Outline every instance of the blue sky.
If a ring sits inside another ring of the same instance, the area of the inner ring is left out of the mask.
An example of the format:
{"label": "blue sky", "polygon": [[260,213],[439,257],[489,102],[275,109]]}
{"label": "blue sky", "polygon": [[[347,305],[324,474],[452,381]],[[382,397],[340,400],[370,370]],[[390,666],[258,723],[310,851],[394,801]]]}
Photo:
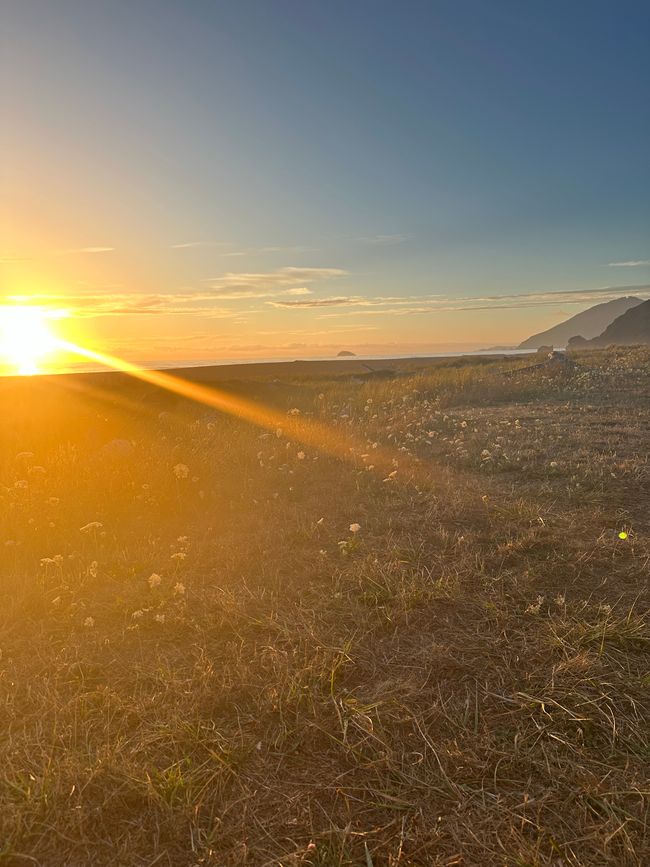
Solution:
{"label": "blue sky", "polygon": [[308,0],[184,0],[4,0],[2,47],[4,203],[2,209],[3,291],[70,307],[89,338],[124,354],[234,357],[325,354],[341,346],[376,352],[515,342],[596,302],[621,294],[650,295],[650,63],[647,53],[650,7],[640,2],[416,2],[312,2]]}

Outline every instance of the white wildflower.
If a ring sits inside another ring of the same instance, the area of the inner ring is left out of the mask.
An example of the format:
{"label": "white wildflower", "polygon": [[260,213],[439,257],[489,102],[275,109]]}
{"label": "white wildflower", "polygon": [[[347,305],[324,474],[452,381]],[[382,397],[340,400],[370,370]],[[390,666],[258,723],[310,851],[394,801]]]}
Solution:
{"label": "white wildflower", "polygon": [[187,465],[182,463],[179,463],[174,466],[173,471],[177,479],[186,479],[189,474],[189,469]]}
{"label": "white wildflower", "polygon": [[530,603],[524,611],[528,614],[535,615],[539,614],[542,605],[544,600],[544,596],[538,595],[535,603]]}

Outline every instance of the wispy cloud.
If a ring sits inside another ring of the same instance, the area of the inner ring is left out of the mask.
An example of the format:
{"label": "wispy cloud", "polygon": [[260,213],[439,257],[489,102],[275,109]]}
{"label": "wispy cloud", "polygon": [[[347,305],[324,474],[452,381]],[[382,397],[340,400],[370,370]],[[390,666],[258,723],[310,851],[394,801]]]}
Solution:
{"label": "wispy cloud", "polygon": [[404,242],[408,239],[408,236],[401,234],[379,234],[372,236],[359,238],[358,240],[363,243],[379,246],[391,246],[400,244]]}
{"label": "wispy cloud", "polygon": [[348,272],[338,268],[295,267],[291,266],[268,272],[231,272],[218,277],[203,280],[215,294],[224,299],[234,300],[249,297],[259,298],[285,294],[310,294],[311,290],[304,284],[346,276]]}
{"label": "wispy cloud", "polygon": [[60,255],[89,254],[95,254],[113,252],[115,248],[106,246],[89,246],[86,247],[66,249],[58,251]]}
{"label": "wispy cloud", "polygon": [[[431,299],[413,296],[405,299],[387,298],[362,298],[358,296],[340,297],[331,302],[329,306],[365,308],[323,314],[321,318],[332,318],[340,316],[387,315],[409,315],[448,312],[492,311],[502,309],[521,309],[560,304],[579,304],[609,301],[631,293],[646,296],[650,291],[650,284],[609,287],[601,287],[583,290],[559,290],[529,293],[457,297],[441,296]],[[290,302],[278,302],[277,306],[290,307],[295,306]]]}
{"label": "wispy cloud", "polygon": [[[222,306],[227,301],[252,301],[262,298],[291,298],[296,299],[311,295],[313,291],[307,286],[301,284],[340,277],[348,273],[339,268],[314,268],[284,267],[271,272],[229,273],[204,281],[204,288],[170,292],[148,293],[122,291],[117,287],[64,294],[29,294],[30,303],[69,309],[74,317],[103,317],[125,315],[152,315],[169,314],[218,318],[235,318],[242,315],[242,311]],[[20,299],[15,296],[8,299],[15,302]]]}
{"label": "wispy cloud", "polygon": [[650,266],[650,260],[646,259],[647,260],[630,260],[626,261],[612,262],[608,263],[608,267],[639,267]]}
{"label": "wispy cloud", "polygon": [[332,306],[351,306],[365,303],[363,299],[354,297],[340,296],[341,297],[319,298],[293,301],[289,300],[285,301],[281,300],[277,301],[273,300],[265,302],[270,306],[278,308],[316,308]]}
{"label": "wispy cloud", "polygon": [[170,245],[170,249],[186,249],[207,247],[232,246],[231,242],[213,241],[189,241],[187,242],[178,243]]}
{"label": "wispy cloud", "polygon": [[443,303],[452,302],[463,304],[498,302],[504,301],[511,302],[514,306],[520,305],[540,304],[579,303],[594,301],[601,302],[614,299],[628,294],[647,293],[650,289],[650,284],[637,284],[635,285],[609,286],[571,290],[550,290],[538,292],[486,295],[453,299],[449,298]]}
{"label": "wispy cloud", "polygon": [[[215,318],[233,318],[241,315],[241,311],[236,311],[218,306],[215,297],[209,292],[163,293],[90,292],[74,294],[30,294],[29,302],[35,305],[68,310],[72,316],[79,318],[89,318],[131,315],[158,315],[165,314],[188,315],[198,315]],[[26,299],[21,296],[8,296],[7,301],[15,303],[23,303]]]}
{"label": "wispy cloud", "polygon": [[429,294],[421,296],[334,296],[296,301],[287,300],[267,301],[266,305],[285,308],[314,308],[330,306],[379,307],[388,305],[405,306],[410,306],[427,302],[433,302],[441,296]]}
{"label": "wispy cloud", "polygon": [[218,298],[222,301],[233,301],[251,299],[258,299],[273,298],[281,296],[295,296],[312,295],[312,290],[307,287],[275,288],[267,288],[245,287],[229,289],[216,287],[212,293],[212,297]]}
{"label": "wispy cloud", "polygon": [[[584,305],[611,300],[626,295],[636,295],[644,298],[650,296],[650,284],[600,287],[589,289],[453,297],[448,295],[367,296],[358,294],[317,296],[308,286],[294,285],[297,281],[327,279],[347,274],[342,269],[326,268],[298,268],[292,267],[264,273],[227,274],[213,280],[211,285],[202,288],[153,293],[129,292],[115,286],[66,294],[29,294],[29,303],[70,311],[71,315],[79,318],[170,315],[211,319],[228,319],[236,323],[245,315],[260,315],[270,307],[280,310],[313,310],[319,319],[422,315],[448,312],[495,311],[505,309],[523,309],[551,305]],[[8,303],[25,303],[25,296],[10,295],[4,298]],[[255,307],[254,302],[261,298],[266,299],[264,307]],[[250,302],[246,304],[228,305],[231,301]]]}
{"label": "wispy cloud", "polygon": [[[385,307],[385,308],[374,307],[367,305],[359,305],[351,304],[338,306],[357,306],[362,309],[344,310],[334,313],[323,314],[318,318],[327,319],[341,317],[364,316],[381,316],[385,315],[394,316],[406,316],[420,314],[429,314],[435,312],[443,312],[452,308],[424,306]],[[453,308],[456,309],[473,309],[471,308]]]}

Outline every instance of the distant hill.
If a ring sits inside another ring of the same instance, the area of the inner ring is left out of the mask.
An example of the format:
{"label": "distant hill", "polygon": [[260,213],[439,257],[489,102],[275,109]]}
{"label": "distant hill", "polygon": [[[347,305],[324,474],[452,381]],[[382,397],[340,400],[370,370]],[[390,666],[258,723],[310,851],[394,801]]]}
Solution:
{"label": "distant hill", "polygon": [[650,344],[650,300],[647,300],[635,306],[615,319],[599,336],[589,340],[579,340],[583,335],[571,341],[571,346],[576,348],[606,346],[613,344],[619,345]]}
{"label": "distant hill", "polygon": [[515,346],[502,346],[498,345],[479,349],[478,352],[482,352],[489,353],[496,352],[511,351],[519,348]]}
{"label": "distant hill", "polygon": [[520,344],[518,348],[536,350],[542,345],[551,345],[557,347],[562,347],[566,346],[570,338],[579,335],[588,340],[597,337],[603,333],[607,327],[623,314],[642,303],[642,299],[635,297],[623,297],[596,305],[547,330],[532,336]]}
{"label": "distant hill", "polygon": [[356,355],[354,352],[346,350],[342,350],[337,353],[337,357],[355,357]]}

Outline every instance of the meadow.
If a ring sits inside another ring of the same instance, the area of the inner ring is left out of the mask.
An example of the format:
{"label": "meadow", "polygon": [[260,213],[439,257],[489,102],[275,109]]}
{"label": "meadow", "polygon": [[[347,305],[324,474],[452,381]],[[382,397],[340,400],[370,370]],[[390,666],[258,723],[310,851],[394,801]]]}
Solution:
{"label": "meadow", "polygon": [[217,386],[239,410],[234,415],[118,374],[10,379],[0,382],[3,410],[0,440],[0,865],[224,865],[507,866],[648,865],[650,780],[650,509],[650,349],[632,347],[574,354],[575,366],[529,367],[531,358],[410,361],[393,373],[263,376]]}

